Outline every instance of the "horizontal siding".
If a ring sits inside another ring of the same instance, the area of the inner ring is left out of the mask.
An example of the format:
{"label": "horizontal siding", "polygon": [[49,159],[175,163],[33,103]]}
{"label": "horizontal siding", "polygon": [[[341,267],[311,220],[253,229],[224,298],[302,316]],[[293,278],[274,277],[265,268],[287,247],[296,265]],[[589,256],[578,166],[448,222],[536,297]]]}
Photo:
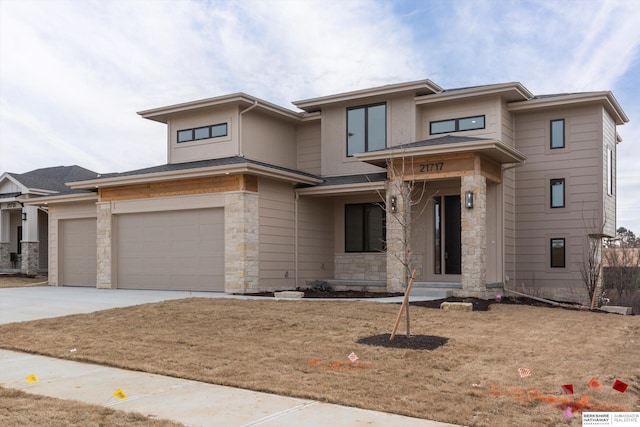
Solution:
{"label": "horizontal siding", "polygon": [[295,267],[294,256],[295,244],[294,203],[294,194],[292,185],[267,179],[260,179],[258,184],[259,206],[259,277],[260,289],[267,290],[290,289],[294,288]]}
{"label": "horizontal siding", "polygon": [[[587,234],[592,232],[593,224],[601,222],[602,162],[601,113],[599,107],[580,107],[532,113],[520,113],[515,116],[515,148],[527,156],[525,164],[515,169],[513,217],[515,221],[515,279],[514,288],[524,290],[529,293],[551,296],[556,295],[554,289],[561,288],[562,298],[579,301],[584,298],[585,288],[581,275]],[[550,269],[550,239],[554,237],[566,239],[566,269]],[[553,178],[565,178],[565,208],[550,209],[549,181]],[[565,119],[565,149],[550,150],[549,122],[555,119]]]}

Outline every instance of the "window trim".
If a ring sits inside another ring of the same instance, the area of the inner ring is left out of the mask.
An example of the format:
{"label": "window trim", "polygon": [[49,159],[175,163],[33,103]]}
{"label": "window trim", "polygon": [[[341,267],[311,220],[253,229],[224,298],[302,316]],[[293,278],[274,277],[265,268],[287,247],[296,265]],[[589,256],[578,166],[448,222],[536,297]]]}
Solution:
{"label": "window trim", "polygon": [[[560,119],[556,119],[550,120],[549,128],[549,132],[550,138],[549,147],[551,150],[562,149],[566,148],[566,126],[565,119],[564,118]],[[553,124],[555,123],[562,123],[562,145],[554,146],[554,139]]]}
{"label": "window trim", "polygon": [[360,109],[364,109],[364,152],[369,152],[369,108],[381,106],[384,106],[384,113],[385,117],[384,124],[384,148],[387,148],[387,132],[388,128],[387,123],[387,103],[385,102],[349,107],[346,110],[346,156],[349,158],[354,156],[355,152],[353,154],[349,154],[349,112]]}
{"label": "window trim", "polygon": [[[549,245],[550,252],[549,255],[549,265],[551,269],[560,268],[566,268],[566,238],[555,237],[549,239],[550,244]],[[554,265],[554,241],[562,241],[562,265]]]}
{"label": "window trim", "polygon": [[[429,127],[430,135],[442,134],[456,132],[463,132],[482,129],[486,129],[486,115],[477,115],[473,116],[463,117],[458,118],[442,120],[432,121],[429,122]],[[467,129],[460,130],[460,120],[474,119],[475,118],[482,118],[482,127]],[[433,132],[433,124],[442,123],[445,122],[454,122],[454,128],[455,129],[441,132]]]}
{"label": "window trim", "polygon": [[[361,203],[344,203],[344,253],[377,253],[386,251],[386,213],[384,203],[368,202]],[[360,218],[362,229],[362,241],[360,243],[360,250],[348,250],[347,247],[347,206],[358,206],[363,207],[362,212],[361,211],[362,217]],[[373,248],[372,242],[368,242],[368,233],[369,227],[367,219],[367,211],[364,207],[373,207],[381,209],[382,213],[382,241],[379,248]]]}
{"label": "window trim", "polygon": [[[228,136],[228,123],[226,122],[211,125],[195,127],[196,128],[180,129],[176,131],[176,143],[180,144],[188,142],[205,140],[206,139],[219,138]],[[196,131],[202,129],[208,129],[207,136],[198,138],[196,138]],[[218,135],[214,135],[215,132],[214,129],[224,127],[224,134]],[[190,134],[189,139],[182,139],[181,141],[180,134]]]}
{"label": "window trim", "polygon": [[[551,178],[549,181],[549,201],[550,201],[549,205],[551,209],[566,208],[566,178]],[[554,191],[553,193],[554,184],[561,182],[562,184],[562,205],[554,205]]]}

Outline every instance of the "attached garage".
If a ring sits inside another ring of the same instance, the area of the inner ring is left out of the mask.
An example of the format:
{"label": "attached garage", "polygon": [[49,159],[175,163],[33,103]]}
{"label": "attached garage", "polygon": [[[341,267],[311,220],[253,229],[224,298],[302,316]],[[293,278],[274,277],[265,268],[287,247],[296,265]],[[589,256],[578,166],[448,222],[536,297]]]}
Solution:
{"label": "attached garage", "polygon": [[60,283],[64,286],[79,286],[96,287],[96,218],[84,218],[82,219],[68,219],[60,221],[61,235],[61,257],[62,263]]}
{"label": "attached garage", "polygon": [[200,209],[119,214],[114,216],[114,225],[116,244],[116,287],[123,289],[189,290],[198,291],[224,291],[225,274],[224,269],[224,210],[220,208]]}

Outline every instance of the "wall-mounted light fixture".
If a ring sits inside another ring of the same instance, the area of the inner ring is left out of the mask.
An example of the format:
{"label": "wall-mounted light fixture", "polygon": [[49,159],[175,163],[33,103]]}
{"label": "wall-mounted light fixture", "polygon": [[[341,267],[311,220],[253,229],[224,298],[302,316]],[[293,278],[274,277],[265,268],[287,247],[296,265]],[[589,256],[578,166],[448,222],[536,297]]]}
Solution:
{"label": "wall-mounted light fixture", "polygon": [[22,212],[22,221],[26,221],[27,219],[27,214],[26,212]]}
{"label": "wall-mounted light fixture", "polygon": [[391,201],[391,211],[392,213],[396,213],[397,211],[397,200],[396,196],[391,196],[390,203]]}
{"label": "wall-mounted light fixture", "polygon": [[474,195],[473,191],[466,191],[465,194],[465,204],[466,208],[470,209],[473,208],[474,204]]}

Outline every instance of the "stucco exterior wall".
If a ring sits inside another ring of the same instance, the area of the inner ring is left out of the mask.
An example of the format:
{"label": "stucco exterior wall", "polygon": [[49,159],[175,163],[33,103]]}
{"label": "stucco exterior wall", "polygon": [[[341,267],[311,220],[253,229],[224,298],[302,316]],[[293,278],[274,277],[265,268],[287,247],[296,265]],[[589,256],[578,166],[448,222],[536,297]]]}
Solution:
{"label": "stucco exterior wall", "polygon": [[320,120],[314,120],[313,122],[301,124],[296,128],[297,152],[297,169],[309,173],[317,175],[321,175],[321,124]]}
{"label": "stucco exterior wall", "polygon": [[443,136],[444,134],[430,135],[430,122],[484,115],[485,117],[485,129],[462,131],[453,134],[468,137],[497,138],[502,138],[502,134],[503,130],[501,124],[502,110],[501,112],[502,103],[499,97],[493,96],[470,100],[470,99],[440,102],[431,104],[426,104],[421,106],[419,116],[419,132],[418,139],[421,140]]}
{"label": "stucco exterior wall", "polygon": [[269,116],[255,110],[251,110],[242,115],[242,139],[241,146],[242,154],[246,157],[279,166],[290,168],[296,168],[297,162],[296,127],[294,123]]}
{"label": "stucco exterior wall", "polygon": [[298,236],[298,279],[297,286],[303,286],[307,280],[329,279],[333,278],[335,269],[334,258],[334,231],[333,203],[331,199],[324,197],[300,197],[297,202],[298,226],[297,232]]}

